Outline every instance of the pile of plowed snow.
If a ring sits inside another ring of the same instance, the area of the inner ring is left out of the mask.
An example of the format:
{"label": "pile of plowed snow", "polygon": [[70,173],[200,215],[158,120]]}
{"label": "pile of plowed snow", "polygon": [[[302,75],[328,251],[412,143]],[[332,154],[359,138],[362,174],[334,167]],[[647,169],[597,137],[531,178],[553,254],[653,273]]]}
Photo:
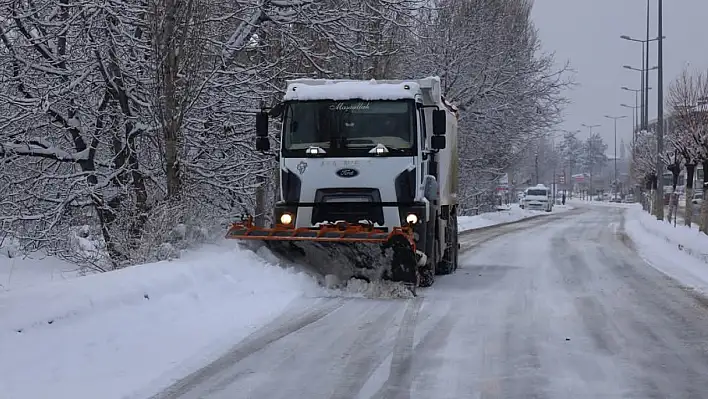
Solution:
{"label": "pile of plowed snow", "polygon": [[[393,299],[410,298],[414,297],[413,293],[402,283],[398,283],[389,281],[369,281],[359,278],[351,278],[347,280],[342,280],[338,277],[332,274],[321,275],[322,271],[305,264],[300,264],[291,262],[281,259],[268,249],[262,246],[253,246],[251,249],[267,262],[278,265],[282,268],[301,271],[309,275],[323,288],[321,296],[332,297],[366,298],[377,299]],[[331,266],[336,269],[336,266],[332,265]]]}
{"label": "pile of plowed snow", "polygon": [[[326,295],[337,297],[354,297],[376,299],[393,299],[414,298],[414,293],[402,283],[387,281],[375,281],[369,282],[365,280],[357,278],[352,278],[344,282],[334,279],[334,281],[325,283]],[[331,277],[329,275],[324,277]]]}
{"label": "pile of plowed snow", "polygon": [[41,282],[32,286],[0,293],[0,390],[2,398],[121,398],[150,383],[187,359],[222,352],[283,312],[296,298],[321,296],[324,290],[307,274],[270,265],[253,252],[241,249],[232,241],[193,252],[176,261],[137,266],[112,272],[47,283]]}

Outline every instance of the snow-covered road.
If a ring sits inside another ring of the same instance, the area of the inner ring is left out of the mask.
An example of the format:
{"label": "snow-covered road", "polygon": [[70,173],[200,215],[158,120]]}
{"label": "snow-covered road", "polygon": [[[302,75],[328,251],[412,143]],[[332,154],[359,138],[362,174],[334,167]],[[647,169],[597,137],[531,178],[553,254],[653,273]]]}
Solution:
{"label": "snow-covered road", "polygon": [[380,300],[349,298],[297,299],[285,314],[238,344],[218,360],[175,383],[156,398],[422,398],[669,398],[708,397],[708,304],[640,260],[622,232],[622,208],[588,208],[514,225],[489,230],[463,236],[464,253],[457,274],[440,278],[433,287],[422,291],[420,297],[408,300]]}

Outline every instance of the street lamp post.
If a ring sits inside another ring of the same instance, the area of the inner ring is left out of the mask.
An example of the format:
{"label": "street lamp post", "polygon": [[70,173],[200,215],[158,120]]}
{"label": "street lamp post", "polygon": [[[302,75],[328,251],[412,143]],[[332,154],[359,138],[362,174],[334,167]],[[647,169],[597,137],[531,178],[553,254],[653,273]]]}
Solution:
{"label": "street lamp post", "polygon": [[658,75],[657,92],[658,96],[657,111],[657,147],[656,170],[657,175],[656,210],[656,217],[659,221],[664,219],[664,194],[663,173],[664,167],[661,155],[664,149],[663,140],[664,138],[663,91],[663,9],[662,0],[658,0],[658,62]]}
{"label": "street lamp post", "polygon": [[[646,55],[643,66],[645,75],[644,81],[646,86],[650,85],[649,84],[649,53],[650,47],[649,45],[651,41],[650,38],[650,0],[647,0],[646,9],[646,37],[645,41],[646,51]],[[649,99],[648,90],[645,90],[644,94],[645,98],[645,121],[644,130],[648,130],[649,116]],[[659,36],[661,35],[659,32]]]}
{"label": "street lamp post", "polygon": [[[641,110],[641,121],[640,130],[648,130],[649,120],[649,104],[648,99],[643,102]],[[639,72],[643,74],[646,72],[653,70],[657,70],[659,66],[655,66],[646,70],[643,68],[638,68],[628,65],[622,65],[625,69]],[[644,90],[642,95],[648,94],[648,84],[645,83]]]}
{"label": "street lamp post", "polygon": [[[643,114],[644,107],[643,96],[643,92],[646,90],[650,90],[653,88],[643,85],[641,89],[634,89],[624,86],[620,88],[623,90],[633,92],[635,93],[635,104],[634,109],[638,110],[634,117],[635,119],[635,123],[633,128],[633,132],[642,129],[644,127]],[[642,99],[640,104],[639,95],[642,94]],[[634,139],[634,133],[633,136]]]}
{"label": "street lamp post", "polygon": [[638,111],[640,107],[639,105],[632,106],[622,103],[621,106],[627,108],[632,109],[633,115],[633,125],[632,142],[632,146],[636,145],[635,144],[637,127],[639,126],[637,118]]}
{"label": "street lamp post", "polygon": [[[639,104],[639,100],[638,98],[639,94],[643,91],[644,86],[642,84],[642,89],[631,89],[625,86],[622,87],[622,90],[634,92],[635,94],[635,106],[631,108],[635,109],[638,108]],[[634,121],[633,122],[633,133],[636,128],[637,124],[636,112],[635,114],[633,114]]]}
{"label": "street lamp post", "polygon": [[[642,130],[647,130],[649,115],[649,98],[648,93],[649,71],[656,69],[658,67],[649,68],[649,43],[653,41],[658,41],[660,38],[649,38],[647,29],[647,39],[645,40],[638,39],[625,35],[620,36],[620,38],[626,40],[643,44],[642,45],[642,68],[636,68],[625,66],[625,68],[641,72],[641,102],[642,106],[641,119],[641,123],[640,125]],[[647,16],[649,15],[647,11]]]}
{"label": "street lamp post", "polygon": [[[640,96],[641,111],[640,114],[640,121],[639,125],[643,129],[645,125],[644,121],[645,97],[645,90],[648,85],[645,78],[645,73],[643,72],[639,75],[641,76],[640,83],[640,89],[634,93],[638,92]],[[619,38],[626,40],[641,43],[642,50],[641,63],[643,69],[644,67],[646,56],[646,46],[644,42],[640,40],[634,39],[626,35],[623,35]]]}
{"label": "street lamp post", "polygon": [[580,125],[589,129],[590,136],[591,135],[593,134],[593,128],[602,126],[598,124],[596,125],[588,125],[584,123]]}
{"label": "street lamp post", "polygon": [[617,120],[620,119],[626,118],[626,116],[613,116],[605,115],[606,118],[614,120],[614,180],[615,196],[617,193],[618,178],[617,173]]}

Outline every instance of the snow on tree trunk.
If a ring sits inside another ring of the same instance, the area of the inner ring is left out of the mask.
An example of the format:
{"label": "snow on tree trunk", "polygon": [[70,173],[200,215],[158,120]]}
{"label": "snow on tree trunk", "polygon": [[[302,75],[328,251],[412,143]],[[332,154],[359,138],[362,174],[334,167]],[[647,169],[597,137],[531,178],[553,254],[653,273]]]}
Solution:
{"label": "snow on tree trunk", "polygon": [[708,201],[704,201],[708,196],[708,173],[705,172],[708,171],[708,160],[702,160],[703,174],[703,184],[702,188],[703,192],[703,199],[701,209],[701,214],[700,231],[708,235]]}
{"label": "snow on tree trunk", "polygon": [[694,189],[693,184],[694,177],[695,173],[695,169],[696,165],[691,163],[685,165],[686,171],[686,183],[685,206],[685,219],[684,221],[686,226],[691,227],[692,223],[693,213],[693,204],[692,202]]}

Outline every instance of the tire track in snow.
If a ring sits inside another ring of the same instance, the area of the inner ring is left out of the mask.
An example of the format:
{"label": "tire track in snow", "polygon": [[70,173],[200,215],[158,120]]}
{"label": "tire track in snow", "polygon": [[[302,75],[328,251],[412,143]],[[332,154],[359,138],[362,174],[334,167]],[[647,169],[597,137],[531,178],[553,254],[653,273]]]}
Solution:
{"label": "tire track in snow", "polygon": [[387,311],[368,324],[366,328],[350,347],[345,365],[341,373],[340,381],[330,396],[331,399],[350,399],[356,397],[374,372],[383,362],[390,353],[389,340],[386,339],[385,335],[396,315],[401,309],[397,306],[391,306]]}
{"label": "tire track in snow", "polygon": [[404,314],[393,349],[391,364],[388,378],[383,385],[372,397],[372,399],[410,399],[411,395],[412,377],[412,369],[414,346],[414,334],[417,323],[418,316],[424,299],[420,297],[409,301]]}
{"label": "tire track in snow", "polygon": [[708,374],[708,347],[705,343],[708,337],[708,316],[702,307],[695,306],[695,298],[687,294],[679,283],[636,258],[636,252],[624,243],[615,241],[610,236],[606,236],[598,258],[623,286],[627,303],[634,306],[634,311],[625,313],[620,320],[625,336],[621,354],[641,369],[635,377],[636,383],[646,397],[657,398],[679,394],[683,397],[700,397],[708,388],[704,375]]}
{"label": "tire track in snow", "polygon": [[466,230],[460,233],[460,254],[467,253],[483,244],[511,233],[520,233],[524,231],[552,223],[559,220],[580,214],[585,213],[587,210],[580,208],[557,214],[536,216],[512,222],[488,226],[476,229]]}
{"label": "tire track in snow", "polygon": [[[589,265],[594,259],[587,259],[586,251],[590,249],[592,254],[596,254],[601,248],[597,238],[604,234],[603,229],[595,226],[591,229],[583,228],[590,221],[580,220],[581,228],[574,227],[565,229],[551,239],[555,250],[553,254],[555,269],[563,278],[565,289],[571,296],[578,315],[586,331],[596,350],[608,356],[613,356],[619,352],[621,346],[616,337],[618,329],[614,324],[608,309],[604,290],[607,285],[605,281],[606,277],[598,275],[597,270],[593,270]],[[603,279],[602,283],[597,281]]]}
{"label": "tire track in snow", "polygon": [[538,288],[533,276],[526,281],[522,281],[516,288],[517,293],[514,297],[506,306],[503,336],[501,340],[501,352],[503,377],[496,382],[496,389],[491,389],[481,397],[486,398],[497,398],[495,397],[537,399],[549,397],[548,392],[549,381],[545,371],[546,365],[542,364],[539,342],[540,335],[543,331],[535,318],[529,317],[537,307],[537,296]]}
{"label": "tire track in snow", "polygon": [[[436,320],[434,324],[413,348],[414,357],[412,367],[412,378],[415,382],[417,389],[413,390],[417,393],[429,392],[433,396],[437,393],[446,390],[450,390],[450,384],[459,385],[459,381],[453,381],[455,377],[443,372],[451,370],[445,368],[446,364],[443,352],[449,343],[449,338],[454,328],[461,319],[461,312],[455,311],[453,303],[444,315]],[[461,393],[457,392],[457,397],[464,397]]]}
{"label": "tire track in snow", "polygon": [[[323,304],[312,306],[304,310],[297,304],[292,305],[273,321],[247,337],[224,355],[208,365],[179,380],[160,393],[151,397],[151,399],[161,399],[187,397],[192,397],[192,390],[207,386],[207,381],[221,377],[218,381],[210,386],[208,393],[217,391],[223,387],[230,384],[244,374],[241,370],[230,375],[220,376],[224,372],[229,370],[230,366],[250,356],[271,344],[305,327],[318,321],[344,305],[346,299],[328,300]],[[201,394],[194,397],[201,397]]]}

